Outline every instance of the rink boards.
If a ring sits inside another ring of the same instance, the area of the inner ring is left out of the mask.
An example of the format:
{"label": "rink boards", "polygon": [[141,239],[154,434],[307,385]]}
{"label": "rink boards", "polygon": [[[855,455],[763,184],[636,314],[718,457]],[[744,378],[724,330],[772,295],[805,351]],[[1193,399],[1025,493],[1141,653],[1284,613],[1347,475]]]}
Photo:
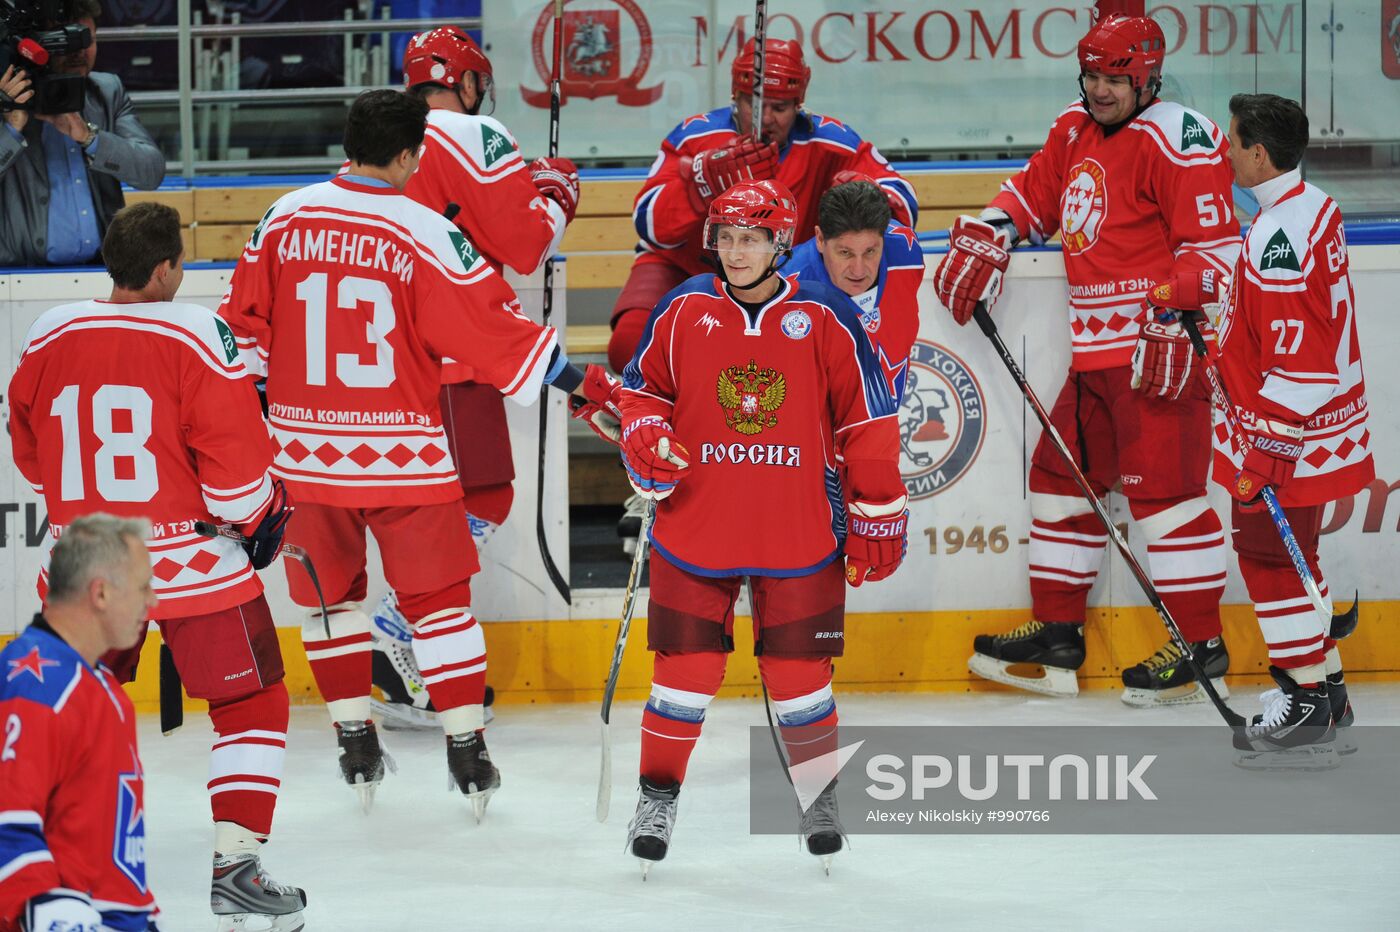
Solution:
{"label": "rink boards", "polygon": [[[974,633],[1004,630],[1028,618],[1026,471],[1040,428],[990,344],[975,327],[959,328],[939,306],[926,280],[921,294],[922,322],[903,406],[901,467],[911,494],[909,550],[905,564],[892,579],[850,592],[845,656],[837,662],[837,679],[845,688],[875,691],[998,689],[970,678],[965,665]],[[510,521],[489,544],[472,589],[490,649],[488,678],[501,702],[575,701],[599,697],[612,648],[621,601],[620,590],[579,590],[567,606],[547,581],[535,541],[535,458],[538,411],[507,404],[516,455],[516,504]],[[1349,673],[1358,679],[1400,675],[1400,577],[1400,494],[1392,506],[1387,499],[1400,485],[1400,424],[1388,400],[1400,397],[1400,376],[1385,350],[1400,344],[1400,324],[1391,310],[1400,286],[1400,246],[1353,246],[1350,254],[1371,408],[1371,440],[1379,477],[1371,489],[1327,509],[1321,558],[1339,603],[1357,590],[1362,600],[1361,628],[1344,647]],[[1018,251],[995,315],[1003,337],[1047,408],[1060,388],[1068,362],[1066,287],[1058,251]],[[1159,647],[1165,634],[1121,560],[1110,551],[1090,600],[1089,656],[1080,678],[1086,687],[1115,685],[1118,671]],[[0,509],[0,602],[11,610],[0,623],[0,640],[22,627],[37,606],[33,587],[44,530],[43,505],[4,456]],[[28,326],[47,306],[107,293],[109,281],[103,273],[28,272],[0,277],[0,299],[10,325],[0,333],[11,371]],[[565,428],[562,398],[553,392],[546,462],[546,526],[554,559],[568,575]],[[1232,555],[1224,616],[1233,672],[1262,681],[1266,658]],[[316,692],[298,638],[300,611],[287,600],[284,576],[276,570],[263,575],[283,639],[289,688],[312,701]],[[644,618],[637,618],[620,682],[621,697],[642,696],[649,684]],[[230,270],[193,268],[186,276],[180,300],[215,306]],[[756,670],[744,635],[725,683],[731,694],[756,690]],[[1140,559],[1145,557],[1121,496],[1113,495],[1110,507]],[[134,691],[138,702],[154,707],[154,662],[145,664]],[[540,308],[539,277],[517,284],[527,310]],[[552,322],[564,324],[562,274]],[[1227,516],[1228,497],[1213,487],[1211,502]]]}

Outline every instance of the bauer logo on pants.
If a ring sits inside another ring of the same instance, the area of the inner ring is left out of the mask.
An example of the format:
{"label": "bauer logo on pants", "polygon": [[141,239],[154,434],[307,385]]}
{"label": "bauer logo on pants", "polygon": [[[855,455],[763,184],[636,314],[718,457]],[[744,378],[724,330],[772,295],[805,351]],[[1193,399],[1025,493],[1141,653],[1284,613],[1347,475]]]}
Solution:
{"label": "bauer logo on pants", "polygon": [[977,457],[985,435],[984,398],[981,388],[971,370],[963,360],[941,345],[919,339],[912,347],[905,389],[899,413],[901,451],[900,462],[901,474],[911,499],[927,498],[942,492],[964,475]]}

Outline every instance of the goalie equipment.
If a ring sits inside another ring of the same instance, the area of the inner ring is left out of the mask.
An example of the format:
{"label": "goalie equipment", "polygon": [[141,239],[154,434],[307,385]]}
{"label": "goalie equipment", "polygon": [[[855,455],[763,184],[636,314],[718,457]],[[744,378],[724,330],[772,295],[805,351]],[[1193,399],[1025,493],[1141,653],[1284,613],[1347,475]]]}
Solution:
{"label": "goalie equipment", "polygon": [[396,764],[380,743],[374,721],[345,721],[335,723],[339,753],[339,763],[342,777],[347,784],[356,790],[363,811],[368,813],[372,807],[375,793],[385,774],[386,768],[391,772],[397,772]]}
{"label": "goalie equipment", "polygon": [[212,912],[218,917],[218,932],[253,932],[298,932],[305,927],[303,911],[308,901],[304,889],[273,881],[262,868],[258,854],[251,852],[241,852],[227,856],[214,855],[210,900]]}
{"label": "goalie equipment", "polygon": [[689,160],[689,176],[692,182],[691,190],[694,206],[701,211],[705,211],[715,198],[742,181],[771,179],[776,172],[779,152],[777,145],[772,143],[762,144],[750,139],[741,139],[728,146],[701,152]]}
{"label": "goalie equipment", "polygon": [[681,787],[678,782],[665,785],[655,783],[643,776],[639,782],[639,798],[636,810],[628,828],[627,848],[640,862],[644,881],[653,864],[664,859],[667,853],[678,812],[678,795]]}
{"label": "goalie equipment", "polygon": [[[1121,697],[1122,703],[1135,708],[1145,708],[1206,702],[1208,698],[1198,684],[1184,653],[1174,640],[1169,640],[1148,659],[1122,671],[1122,680],[1125,687]],[[1229,694],[1224,678],[1229,666],[1229,656],[1222,637],[1190,644],[1191,651],[1222,698],[1228,698]]]}
{"label": "goalie equipment", "polygon": [[433,84],[456,90],[466,72],[475,75],[478,102],[473,114],[489,115],[494,112],[495,101],[493,73],[490,61],[470,35],[457,26],[445,25],[414,36],[405,49],[402,68],[406,87],[411,88],[424,84]]}
{"label": "goalie equipment", "polygon": [[478,730],[455,736],[446,736],[449,777],[448,790],[460,792],[471,804],[476,821],[480,824],[490,798],[501,785],[500,773],[493,763],[485,743],[483,731]]}
{"label": "goalie equipment", "polygon": [[1315,771],[1332,769],[1340,765],[1334,745],[1335,731],[1326,681],[1306,686],[1296,683],[1288,671],[1271,665],[1269,671],[1279,687],[1259,695],[1266,711],[1253,717],[1252,723],[1235,733],[1234,746],[1239,752],[1235,762],[1238,767],[1251,770]]}
{"label": "goalie equipment", "polygon": [[[970,671],[989,680],[1033,692],[1051,696],[1076,696],[1078,691],[1076,670],[1084,663],[1085,650],[1082,624],[1044,623],[1032,620],[1003,635],[978,635],[974,641],[974,653],[967,661]],[[1021,667],[1039,667],[1041,676],[1024,675],[1016,671]]]}
{"label": "goalie equipment", "polygon": [[934,283],[935,293],[960,326],[969,322],[980,301],[989,312],[999,296],[1010,259],[1011,235],[1005,225],[996,225],[969,215],[960,215],[949,232],[950,249],[936,269]]}
{"label": "goalie equipment", "polygon": [[[800,104],[804,99],[810,79],[810,68],[806,65],[801,44],[794,40],[764,39],[762,97],[767,100],[795,100]],[[732,96],[753,95],[755,86],[755,40],[750,37],[731,65]]]}
{"label": "goalie equipment", "polygon": [[1162,68],[1165,55],[1165,40],[1161,27],[1153,20],[1144,16],[1128,16],[1113,13],[1096,23],[1078,44],[1078,59],[1082,75],[1089,72],[1105,75],[1126,75],[1131,78],[1134,89],[1140,94],[1146,88],[1154,97],[1160,89]]}

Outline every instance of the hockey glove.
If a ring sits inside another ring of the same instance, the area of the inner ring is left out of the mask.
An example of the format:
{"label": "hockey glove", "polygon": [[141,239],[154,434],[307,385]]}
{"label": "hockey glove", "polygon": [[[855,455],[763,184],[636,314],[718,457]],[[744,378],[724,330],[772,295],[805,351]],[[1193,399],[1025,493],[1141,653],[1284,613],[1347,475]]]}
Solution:
{"label": "hockey glove", "polygon": [[950,249],[936,269],[934,285],[937,296],[959,325],[965,325],[972,317],[978,303],[984,302],[989,312],[1000,294],[1003,276],[1008,267],[1011,236],[1005,226],[998,226],[968,215],[961,215],[956,220],[949,234]]}
{"label": "hockey glove", "polygon": [[1177,315],[1166,311],[1142,324],[1132,359],[1133,376],[1130,385],[1147,395],[1172,400],[1178,398],[1189,383],[1195,369],[1195,356],[1192,345]]}
{"label": "hockey glove", "polygon": [[876,184],[888,201],[893,219],[906,226],[913,226],[908,203],[895,191],[891,188],[880,184],[872,177],[860,171],[847,169],[838,172],[832,177],[831,186],[854,182],[865,182]]}
{"label": "hockey glove", "polygon": [[772,179],[776,171],[779,151],[775,143],[761,144],[746,138],[725,147],[701,152],[693,157],[688,166],[682,165],[683,172],[687,169],[692,182],[692,203],[700,210],[706,210],[712,200],[740,181]]}
{"label": "hockey glove", "polygon": [[37,895],[27,902],[19,918],[19,928],[25,932],[49,932],[56,929],[65,932],[104,932],[108,927],[103,925],[102,917],[86,898],[73,891],[56,889],[53,891]]}
{"label": "hockey glove", "polygon": [[622,433],[622,455],[630,482],[636,492],[645,498],[659,501],[669,496],[689,465],[689,453],[676,437],[670,424],[660,417],[654,415],[641,418],[628,424]]}
{"label": "hockey glove", "polygon": [[896,500],[882,504],[854,501],[848,503],[848,531],[845,546],[847,583],[853,587],[859,587],[865,581],[875,581],[888,577],[899,567],[907,551],[907,496],[901,496]]}
{"label": "hockey glove", "polygon": [[540,157],[529,165],[531,179],[541,194],[557,203],[562,209],[566,218],[566,223],[571,223],[575,216],[580,197],[580,183],[577,168],[573,162],[566,158],[554,158]]}
{"label": "hockey glove", "polygon": [[615,446],[621,446],[621,416],[620,401],[621,383],[611,377],[601,365],[590,364],[585,368],[584,379],[580,386],[582,397],[575,395],[570,397],[572,417],[584,421],[598,436]]}
{"label": "hockey glove", "polygon": [[296,508],[291,503],[284,485],[280,479],[272,478],[272,498],[261,519],[255,526],[248,524],[240,529],[247,539],[242,545],[254,569],[262,570],[272,563],[282,546],[286,525]]}
{"label": "hockey glove", "polygon": [[1216,270],[1208,268],[1178,272],[1148,289],[1146,300],[1149,308],[1185,311],[1203,311],[1207,305],[1218,303],[1221,297],[1217,292],[1218,278]]}
{"label": "hockey glove", "polygon": [[1251,437],[1251,446],[1246,450],[1241,468],[1230,491],[1236,499],[1256,509],[1261,505],[1259,498],[1265,485],[1272,486],[1276,492],[1292,478],[1297,462],[1303,451],[1303,426],[1256,416]]}

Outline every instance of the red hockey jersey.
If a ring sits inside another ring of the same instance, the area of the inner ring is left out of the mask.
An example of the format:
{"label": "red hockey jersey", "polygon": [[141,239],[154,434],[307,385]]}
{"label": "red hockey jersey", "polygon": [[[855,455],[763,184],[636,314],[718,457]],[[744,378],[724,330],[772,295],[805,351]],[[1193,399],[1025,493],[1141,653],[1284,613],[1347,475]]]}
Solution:
{"label": "red hockey jersey", "polygon": [[286,481],[294,499],[353,508],[452,502],[462,496],[439,414],[439,385],[444,358],[453,357],[472,367],[474,376],[521,404],[531,404],[538,395],[556,340],[555,332],[522,316],[516,295],[452,223],[385,184],[348,175],[288,193],[271,207],[254,232],[234,273],[220,311],[233,327],[250,368],[265,376],[275,454],[272,471]]}
{"label": "red hockey jersey", "polygon": [[[703,260],[702,226],[706,215],[695,210],[689,189],[694,185],[682,170],[682,159],[730,144],[738,138],[738,129],[729,105],[684,119],[665,139],[634,204],[633,219],[639,238],[637,261],[664,261],[692,275],[708,272],[709,267]],[[899,176],[871,143],[863,141],[852,129],[834,118],[801,111],[780,157],[775,179],[786,187],[796,199],[799,212],[795,242],[814,236],[819,198],[830,187],[834,176],[843,169],[863,172],[897,194],[906,202],[912,223],[917,217],[917,200],[910,184]]]}
{"label": "red hockey jersey", "polygon": [[839,555],[847,518],[838,461],[844,462],[852,496],[885,502],[905,493],[898,472],[897,405],[854,306],[844,294],[821,284],[783,277],[779,291],[754,315],[732,299],[715,276],[695,276],[664,297],[650,316],[636,355],[624,372],[623,422],[654,414],[667,419],[691,454],[690,467],[673,493],[659,504],[650,537],[659,554],[677,566],[705,576],[799,576],[814,573]]}
{"label": "red hockey jersey", "polygon": [[[1253,188],[1262,210],[1248,231],[1222,311],[1218,330],[1219,366],[1224,386],[1247,432],[1257,415],[1304,425],[1303,452],[1292,479],[1278,491],[1283,506],[1316,506],[1357,492],[1376,476],[1369,448],[1368,410],[1342,215],[1336,203],[1319,188],[1304,182],[1296,169]],[[1223,411],[1215,412],[1215,480],[1232,487],[1243,456],[1232,444]]]}
{"label": "red hockey jersey", "polygon": [[1148,288],[1176,272],[1210,266],[1227,275],[1239,253],[1240,237],[1231,194],[1232,173],[1225,155],[1229,143],[1219,128],[1204,115],[1174,102],[1157,101],[1109,135],[1077,101],[1058,116],[1043,147],[1006,183],[990,205],[1008,212],[1022,235],[1039,244],[1059,232],[1068,283],[1073,370],[1088,371],[1130,364]]}
{"label": "red hockey jersey", "polygon": [[[43,564],[54,541],[73,518],[96,511],[151,520],[153,583],[161,601],[152,614],[157,619],[197,615],[242,605],[263,591],[242,547],[226,538],[205,538],[193,531],[196,520],[243,525],[260,518],[271,500],[271,446],[254,389],[228,327],[207,307],[174,303],[113,304],[101,300],[53,307],[31,325],[10,388],[10,436],[15,463],[37,493],[44,495],[50,524]],[[41,570],[40,595],[46,593],[46,572]]]}
{"label": "red hockey jersey", "polygon": [[0,653],[0,722],[4,723],[0,754],[0,929],[7,929],[29,899],[58,887],[87,898],[103,918],[103,929],[140,931],[152,928],[157,911],[146,877],[143,773],[137,750],[134,706],[106,667],[92,668],[39,618]]}

